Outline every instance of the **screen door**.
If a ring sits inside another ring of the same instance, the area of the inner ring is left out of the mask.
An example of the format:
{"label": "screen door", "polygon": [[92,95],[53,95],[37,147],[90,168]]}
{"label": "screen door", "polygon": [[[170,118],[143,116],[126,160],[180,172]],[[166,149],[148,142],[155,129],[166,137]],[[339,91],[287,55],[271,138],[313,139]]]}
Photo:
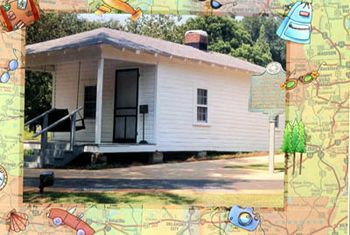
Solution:
{"label": "screen door", "polygon": [[126,70],[117,70],[116,73],[115,101],[114,120],[114,142],[121,143],[136,143],[137,131],[137,121],[138,99],[138,83],[139,73],[138,69],[130,69]]}

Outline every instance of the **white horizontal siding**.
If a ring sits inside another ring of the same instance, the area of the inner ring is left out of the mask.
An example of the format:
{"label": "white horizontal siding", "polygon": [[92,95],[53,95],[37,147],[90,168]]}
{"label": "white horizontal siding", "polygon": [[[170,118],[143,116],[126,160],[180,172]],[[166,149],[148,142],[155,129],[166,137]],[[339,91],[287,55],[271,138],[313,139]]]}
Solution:
{"label": "white horizontal siding", "polygon": [[[116,69],[133,68],[140,68],[139,93],[139,104],[149,104],[149,112],[146,116],[145,129],[145,139],[150,143],[157,143],[158,151],[198,151],[202,150],[221,151],[251,151],[268,149],[268,119],[266,115],[248,112],[249,79],[246,74],[204,66],[183,65],[172,63],[163,63],[159,65],[158,78],[156,82],[156,66],[133,66],[121,65],[114,61],[109,60],[105,61],[102,128],[102,142],[113,142],[113,122],[115,75]],[[56,65],[54,92],[55,93],[54,106],[58,108],[68,108],[71,112],[76,106],[76,95],[78,84],[78,62]],[[209,101],[209,126],[194,126],[195,106],[195,94],[197,88],[208,89]],[[84,95],[84,87],[90,85],[96,85],[97,61],[83,61],[81,65],[81,78],[79,90],[79,105],[83,105]],[[86,130],[78,131],[76,141],[94,141],[95,120],[85,120]],[[284,116],[280,116],[280,130],[276,132],[276,148],[278,148],[282,140]],[[138,132],[137,141],[142,140],[142,115],[138,114]],[[69,140],[69,133],[55,133],[54,140]],[[155,95],[158,91],[157,106],[157,126],[155,126]]]}
{"label": "white horizontal siding", "polygon": [[[249,79],[247,74],[205,66],[182,65],[171,63],[161,63],[159,66],[158,85],[157,89],[160,97],[157,101],[158,115],[157,134],[158,138],[157,145],[159,151],[198,151],[202,150],[213,151],[255,151],[268,150],[268,116],[258,113],[252,113],[248,112]],[[199,126],[193,125],[195,121],[195,102],[197,88],[201,88],[208,89],[209,107],[209,126]],[[277,140],[276,148],[280,145],[281,136],[281,132],[276,132]],[[279,119],[282,123],[283,117]]]}
{"label": "white horizontal siding", "polygon": [[[68,108],[70,112],[75,109],[77,105],[77,99],[79,71],[79,63],[77,60],[76,62],[66,63],[56,65],[55,78],[55,96],[54,107],[59,108]],[[85,86],[96,86],[97,61],[81,61],[79,89],[78,106],[84,106],[84,92]],[[94,141],[95,132],[94,129],[95,121],[92,119],[85,119],[85,129],[80,131],[76,132],[76,141]],[[54,133],[54,140],[69,140],[69,133]],[[80,114],[83,116],[83,109]]]}
{"label": "white horizontal siding", "polygon": [[[141,105],[148,104],[148,114],[145,114],[145,140],[149,143],[155,143],[154,134],[155,107],[155,98],[156,92],[155,88],[156,72],[156,66],[150,66],[148,67],[143,67],[140,69],[139,88],[139,98],[138,102],[140,106]],[[143,123],[142,114],[138,114],[138,129],[137,142],[141,141],[143,133],[142,127]]]}
{"label": "white horizontal siding", "polygon": [[[53,90],[54,90],[55,98],[52,105],[57,108],[67,108],[71,111],[75,109],[78,89],[78,81],[79,62],[56,64],[55,80]],[[116,61],[106,60],[105,62],[103,91],[102,142],[109,143],[113,141],[114,114],[115,80],[116,70],[127,68],[127,64],[119,65]],[[146,115],[145,130],[145,139],[151,143],[154,141],[154,112],[155,88],[155,67],[148,67],[150,66],[140,67],[135,66],[131,68],[140,68],[139,95],[139,104],[149,104],[149,114]],[[84,106],[84,94],[85,86],[96,86],[97,68],[97,61],[82,61],[80,72],[79,98],[78,102],[79,106]],[[95,119],[85,119],[86,130],[77,131],[76,141],[87,142],[93,142],[95,137]],[[54,140],[69,140],[69,133],[54,133]],[[141,116],[139,116],[138,123],[138,140],[142,139],[142,123]]]}

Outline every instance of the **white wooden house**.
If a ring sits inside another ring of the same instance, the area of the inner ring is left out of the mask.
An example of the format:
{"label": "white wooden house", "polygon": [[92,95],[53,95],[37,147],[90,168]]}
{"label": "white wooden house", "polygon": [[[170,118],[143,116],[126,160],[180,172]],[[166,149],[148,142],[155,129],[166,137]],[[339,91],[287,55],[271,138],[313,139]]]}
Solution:
{"label": "white wooden house", "polygon": [[[230,56],[206,51],[206,36],[204,32],[193,31],[186,34],[185,45],[105,28],[98,29],[53,40],[26,46],[26,65],[29,70],[51,72],[53,76],[53,92],[52,107],[73,110],[80,106],[84,107],[81,113],[85,121],[85,129],[76,132],[75,144],[83,145],[85,152],[113,153],[124,152],[213,151],[227,151],[231,152],[268,150],[268,117],[262,114],[248,112],[250,78],[252,74],[261,73],[264,68]],[[55,133],[53,135],[53,141],[69,141],[70,133]],[[284,118],[280,117],[280,128],[276,129],[276,146],[280,146]],[[139,111],[140,105],[148,105],[148,112],[145,116],[145,128],[143,134],[143,118]],[[147,144],[139,144],[144,134]]]}

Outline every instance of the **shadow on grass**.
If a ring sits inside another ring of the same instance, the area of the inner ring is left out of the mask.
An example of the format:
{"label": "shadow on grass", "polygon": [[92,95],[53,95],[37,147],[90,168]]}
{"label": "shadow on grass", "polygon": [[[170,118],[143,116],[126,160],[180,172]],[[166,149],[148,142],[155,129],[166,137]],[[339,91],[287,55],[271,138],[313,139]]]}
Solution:
{"label": "shadow on grass", "polygon": [[51,192],[47,192],[43,194],[33,193],[29,192],[31,193],[24,192],[23,195],[23,201],[27,203],[48,203],[46,202],[55,203],[60,203],[64,202],[69,203],[106,203],[110,204],[115,203],[119,203],[119,202],[118,198],[112,196],[114,195],[110,195],[103,193],[72,193],[68,192],[62,193]]}
{"label": "shadow on grass", "polygon": [[108,204],[158,204],[167,205],[171,204],[178,205],[186,205],[193,204],[196,200],[192,198],[170,193],[160,192],[149,192],[151,193],[143,192],[121,193],[84,193],[66,192],[62,193],[56,192],[48,192],[41,194],[30,192],[24,192],[23,197],[23,201],[26,203],[85,203]]}
{"label": "shadow on grass", "polygon": [[133,199],[139,198],[140,199],[147,199],[147,197],[150,198],[151,201],[161,201],[165,204],[185,205],[194,203],[196,200],[189,197],[182,196],[175,194],[162,192],[148,193],[138,192],[134,192],[132,193],[128,193],[123,196],[134,198]]}
{"label": "shadow on grass", "polygon": [[[239,169],[243,169],[260,170],[268,170],[268,165],[266,164],[250,164],[246,165],[230,165],[224,166],[224,168]],[[274,166],[275,170],[275,171],[280,172],[284,172],[284,163],[279,162],[274,164],[276,165]]]}

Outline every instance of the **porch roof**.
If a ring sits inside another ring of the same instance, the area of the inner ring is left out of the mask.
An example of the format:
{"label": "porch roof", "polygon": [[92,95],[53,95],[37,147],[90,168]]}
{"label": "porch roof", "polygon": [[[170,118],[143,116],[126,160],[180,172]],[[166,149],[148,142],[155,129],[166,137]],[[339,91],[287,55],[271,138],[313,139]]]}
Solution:
{"label": "porch roof", "polygon": [[143,52],[162,55],[168,57],[177,57],[190,60],[200,61],[225,67],[243,70],[255,73],[261,73],[265,69],[262,67],[251,63],[231,56],[214,52],[207,52],[188,46],[163,40],[121,31],[103,28],[92,30],[56,39],[29,45],[26,46],[26,53],[27,55],[58,51],[71,48],[77,48],[96,45],[107,44],[120,49],[125,48],[125,49],[136,50]]}

